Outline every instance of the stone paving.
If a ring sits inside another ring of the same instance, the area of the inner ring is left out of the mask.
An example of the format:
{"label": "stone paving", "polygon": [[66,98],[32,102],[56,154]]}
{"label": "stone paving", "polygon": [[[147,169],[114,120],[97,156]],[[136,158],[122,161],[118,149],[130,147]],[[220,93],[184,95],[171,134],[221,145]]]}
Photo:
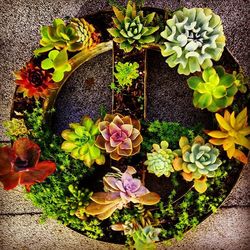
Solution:
{"label": "stone paving", "polygon": [[[82,16],[96,11],[105,9],[110,7],[105,0],[88,1],[66,0],[46,0],[39,0],[35,1],[27,0],[0,0],[0,79],[0,121],[8,119],[10,111],[14,89],[12,71],[17,70],[30,58],[39,41],[39,35],[38,30],[41,25],[48,24],[56,17],[75,16]],[[21,249],[46,249],[51,250],[84,249],[122,249],[121,246],[106,244],[89,239],[51,220],[44,224],[39,224],[40,210],[33,207],[31,203],[24,198],[20,190],[5,192],[0,188],[0,249],[4,250]],[[195,231],[188,232],[183,241],[179,242],[174,241],[171,248],[159,243],[159,249],[231,249],[250,249],[250,197],[249,193],[250,165],[243,170],[240,180],[220,210],[197,227]],[[245,0],[223,0],[219,1],[191,0],[170,1],[164,0],[146,1],[146,6],[152,6],[162,8],[176,9],[183,6],[190,7],[209,7],[222,17],[227,39],[227,45],[246,73],[250,76],[248,42],[249,27],[247,23],[250,17],[249,2]],[[89,63],[84,69],[80,69],[63,90],[57,104],[66,115],[73,112],[77,114],[85,111],[86,107],[80,110],[76,108],[82,105],[83,88],[79,95],[72,93],[71,110],[67,111],[62,105],[68,92],[70,88],[74,88],[74,84],[77,86],[75,92],[84,87],[84,79],[82,75],[88,74],[91,69],[93,74],[100,72],[95,80],[97,85],[110,82],[110,58],[108,53]],[[181,109],[175,109],[176,116],[170,118],[186,120]],[[92,95],[89,103],[91,107],[99,97],[100,91]],[[10,141],[3,135],[3,131],[0,126],[0,141]],[[62,123],[63,118],[57,114],[57,125],[64,127]],[[151,73],[157,75],[157,70],[153,68]],[[70,120],[76,118],[70,116],[66,119]],[[159,78],[160,83],[165,78]],[[100,102],[106,102],[102,98]],[[174,80],[172,85],[176,86]],[[154,75],[150,76],[154,80]],[[192,112],[191,108],[188,112]]]}

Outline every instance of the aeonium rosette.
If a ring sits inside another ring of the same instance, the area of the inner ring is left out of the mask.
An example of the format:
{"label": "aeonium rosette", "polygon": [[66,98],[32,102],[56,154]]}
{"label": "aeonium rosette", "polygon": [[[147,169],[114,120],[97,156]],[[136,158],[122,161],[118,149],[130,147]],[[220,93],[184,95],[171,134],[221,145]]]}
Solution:
{"label": "aeonium rosette", "polygon": [[145,187],[139,179],[133,177],[132,175],[136,173],[136,171],[132,166],[128,166],[126,171],[117,176],[112,176],[108,174],[104,176],[103,180],[104,188],[105,192],[94,193],[91,198],[92,202],[90,204],[86,209],[86,212],[91,215],[97,216],[101,220],[106,219],[111,216],[116,209],[121,209],[131,202],[146,205],[154,205],[160,201],[160,197],[157,193],[151,192]]}
{"label": "aeonium rosette", "polygon": [[142,143],[143,139],[140,133],[141,126],[139,121],[128,116],[122,116],[121,114],[117,114],[111,115],[112,114],[107,114],[102,122],[99,123],[99,129],[101,133],[96,140],[96,146],[104,150],[108,153],[110,153],[110,157],[114,160],[120,160],[124,156],[131,156],[136,154],[140,152],[140,144]]}
{"label": "aeonium rosette", "polygon": [[52,79],[52,75],[47,71],[42,69],[38,66],[35,64],[33,60],[31,60],[31,61],[27,63],[25,67],[24,67],[19,71],[14,73],[16,79],[15,81],[18,86],[17,92],[19,93],[23,93],[24,97],[28,97],[29,98],[33,97],[37,100],[40,98],[44,98],[48,97],[51,91],[58,88],[58,86]]}
{"label": "aeonium rosette", "polygon": [[5,190],[9,190],[15,188],[18,184],[26,186],[27,191],[29,191],[32,185],[38,182],[42,182],[50,175],[56,170],[56,164],[51,161],[45,161],[39,162],[40,154],[41,151],[39,146],[32,141],[26,138],[22,138],[15,141],[12,147],[4,146],[0,148],[0,180],[3,184]]}

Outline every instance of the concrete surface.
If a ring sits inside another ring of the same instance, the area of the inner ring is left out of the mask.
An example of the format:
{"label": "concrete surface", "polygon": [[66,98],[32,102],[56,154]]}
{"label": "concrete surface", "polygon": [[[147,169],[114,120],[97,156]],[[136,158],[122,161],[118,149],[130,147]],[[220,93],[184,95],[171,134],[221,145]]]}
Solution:
{"label": "concrete surface", "polygon": [[[27,0],[0,0],[0,115],[0,121],[8,119],[12,101],[13,92],[15,87],[11,71],[18,70],[30,58],[34,49],[38,46],[39,38],[39,26],[49,24],[54,17],[81,16],[109,7],[105,0],[88,1],[66,0],[46,0],[39,0],[35,1]],[[39,210],[23,198],[22,194],[18,191],[5,192],[1,189],[0,194],[0,248],[4,250],[19,249],[87,249],[120,249],[116,246],[97,242],[80,235],[58,224],[54,220],[42,225],[38,224]],[[218,214],[214,215],[200,225],[195,232],[189,232],[182,242],[174,243],[170,249],[250,249],[249,226],[250,200],[249,191],[249,165],[243,172],[242,178]],[[93,105],[99,106],[93,101],[104,102],[108,109],[108,103],[104,96],[109,97],[109,93],[104,84],[110,81],[111,62],[108,52],[90,62],[78,71],[67,83],[60,94],[57,106],[63,114],[56,117],[56,129],[59,131],[65,127],[68,122],[89,111],[88,107],[91,106],[92,116],[96,116],[98,111]],[[181,6],[191,7],[195,6],[211,8],[222,17],[227,39],[227,45],[242,66],[246,73],[250,76],[248,41],[249,27],[247,23],[249,19],[249,2],[244,0],[223,0],[219,1],[191,0],[176,1],[170,0],[145,1],[147,6],[176,9]],[[176,100],[168,100],[168,104],[164,107],[170,109],[177,108],[168,119],[189,122],[188,117],[192,117],[191,108],[184,112],[178,106],[174,107]],[[152,64],[150,82],[152,78],[152,88],[150,92],[153,96],[157,82],[153,81],[158,72]],[[157,98],[151,98],[151,118],[165,118],[163,117],[154,117],[157,106],[161,105],[161,101],[152,102]],[[94,86],[85,93],[84,88],[87,79],[94,77]],[[180,100],[179,106],[184,106],[191,98],[186,95],[184,101]],[[167,82],[172,80],[173,87],[178,88],[178,82],[166,76]],[[8,141],[8,138],[4,137],[0,125],[0,141]],[[88,91],[93,91],[90,101],[86,101]],[[65,99],[68,92],[71,92],[72,99]],[[168,248],[161,244],[160,249]],[[164,115],[164,108],[160,111]],[[157,80],[162,81],[162,77]]]}

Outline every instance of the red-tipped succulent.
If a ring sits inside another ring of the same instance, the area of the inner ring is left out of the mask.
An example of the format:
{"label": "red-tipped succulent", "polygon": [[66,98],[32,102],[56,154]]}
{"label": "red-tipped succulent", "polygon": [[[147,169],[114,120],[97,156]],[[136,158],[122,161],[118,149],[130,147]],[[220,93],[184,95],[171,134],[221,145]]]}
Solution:
{"label": "red-tipped succulent", "polygon": [[24,97],[28,97],[29,98],[33,97],[37,100],[40,98],[45,98],[49,96],[51,90],[58,88],[57,84],[53,82],[51,74],[48,72],[35,65],[31,60],[28,64],[19,71],[14,73],[16,79],[15,81],[18,86],[19,86],[16,92],[23,93]]}
{"label": "red-tipped succulent", "polygon": [[29,191],[31,186],[35,183],[43,181],[56,170],[56,164],[50,161],[46,161],[38,162],[40,157],[40,147],[36,144],[30,140],[26,138],[22,138],[16,141],[15,141],[12,147],[5,146],[0,148],[0,180],[3,184],[5,190],[9,190],[15,188],[18,184],[26,186],[27,191]]}
{"label": "red-tipped succulent", "polygon": [[107,114],[102,122],[99,123],[99,129],[101,133],[96,140],[96,146],[102,149],[106,150],[107,153],[110,153],[110,157],[115,160],[119,160],[125,156],[130,156],[134,155],[140,151],[140,144],[142,143],[143,139],[140,133],[140,128],[141,128],[139,120],[132,119],[128,116],[123,116],[119,114],[110,115],[112,114]]}

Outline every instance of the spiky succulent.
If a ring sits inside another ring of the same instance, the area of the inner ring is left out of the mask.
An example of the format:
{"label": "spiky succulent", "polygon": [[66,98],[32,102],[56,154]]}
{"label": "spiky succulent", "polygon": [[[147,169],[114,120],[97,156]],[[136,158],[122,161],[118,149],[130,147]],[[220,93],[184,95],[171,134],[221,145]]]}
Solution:
{"label": "spiky succulent", "polygon": [[178,73],[188,75],[193,72],[200,71],[202,66],[203,69],[212,66],[212,59],[218,61],[222,54],[225,44],[225,38],[220,17],[212,12],[212,10],[207,8],[190,8],[192,9],[183,8],[183,9],[176,11],[171,19],[168,19],[164,31],[160,34],[165,40],[161,48],[162,56],[168,57],[166,61],[168,65],[172,68],[178,65]]}
{"label": "spiky succulent", "polygon": [[215,177],[215,172],[222,163],[222,161],[218,158],[219,154],[219,150],[213,147],[210,143],[205,143],[203,137],[197,136],[191,144],[186,137],[181,137],[179,144],[181,149],[180,154],[181,157],[177,157],[174,161],[173,165],[176,171],[180,171],[181,169],[183,178],[188,181],[194,181],[194,186],[197,191],[201,193],[206,191],[207,187],[206,183],[207,177]]}
{"label": "spiky succulent", "polygon": [[62,80],[63,80],[65,72],[70,72],[72,68],[69,62],[68,61],[68,55],[66,49],[60,50],[62,51],[54,50],[50,51],[48,55],[48,58],[44,59],[41,64],[42,69],[48,70],[49,69],[54,69],[54,71],[52,75],[52,78],[54,82],[59,82]]}
{"label": "spiky succulent", "polygon": [[235,112],[229,113],[229,111],[225,110],[224,117],[217,113],[215,115],[220,128],[220,130],[212,131],[206,131],[208,135],[212,137],[209,142],[215,145],[222,145],[224,150],[226,151],[229,159],[233,157],[237,159],[247,165],[248,160],[246,155],[240,150],[236,148],[236,144],[240,145],[250,150],[250,139],[246,136],[250,135],[250,126],[248,126],[248,121],[247,108],[244,108],[235,118]]}
{"label": "spiky succulent", "polygon": [[75,28],[77,33],[78,39],[75,44],[75,47],[77,47],[77,50],[81,50],[85,48],[89,48],[95,45],[100,42],[99,35],[100,37],[100,34],[96,32],[94,27],[91,23],[90,25],[84,18],[77,19],[79,18],[73,18],[72,20],[71,18],[70,25],[71,25]]}
{"label": "spiky succulent", "polygon": [[73,18],[69,24],[66,24],[62,19],[58,18],[53,21],[52,26],[42,26],[40,31],[42,37],[40,43],[43,47],[36,49],[34,52],[35,55],[39,55],[41,53],[49,51],[54,48],[58,50],[65,48],[69,51],[73,52],[78,51],[91,46],[95,43],[95,38],[97,38],[94,27],[82,18],[81,19]]}
{"label": "spiky succulent", "polygon": [[35,64],[33,60],[32,60],[26,64],[26,66],[21,69],[17,72],[14,72],[15,77],[16,79],[15,81],[18,87],[17,90],[18,93],[23,93],[24,98],[25,97],[31,98],[33,97],[37,100],[40,98],[46,98],[52,93],[50,92],[59,87],[54,82],[51,73],[47,71],[42,69],[38,66]]}
{"label": "spiky succulent", "polygon": [[210,112],[215,112],[221,109],[229,106],[233,103],[234,95],[237,93],[238,89],[235,84],[235,77],[231,74],[226,73],[222,65],[215,68],[211,67],[204,70],[201,77],[197,76],[193,76],[188,79],[188,84],[191,89],[194,90],[193,98],[193,102],[194,106],[203,109],[207,108]]}
{"label": "spiky succulent", "polygon": [[115,7],[113,7],[114,12],[116,17],[113,18],[114,26],[116,27],[108,29],[108,32],[114,37],[114,41],[120,44],[120,48],[127,52],[132,51],[134,47],[141,50],[142,45],[152,43],[155,41],[155,36],[153,35],[159,28],[159,26],[150,26],[155,16],[155,12],[151,13],[144,17],[143,11],[139,11],[137,14],[136,5],[133,1],[128,1],[126,12],[124,12]]}
{"label": "spiky succulent", "polygon": [[134,246],[136,250],[142,250],[140,249],[150,250],[154,250],[156,249],[156,245],[155,242],[159,241],[159,234],[161,233],[162,229],[160,228],[155,228],[150,225],[143,228],[141,227],[132,234],[132,235],[134,242]]}
{"label": "spiky succulent", "polygon": [[158,177],[164,175],[168,178],[173,171],[174,173],[174,169],[172,165],[173,159],[174,159],[176,155],[172,150],[168,148],[169,145],[167,141],[163,141],[159,144],[161,145],[155,144],[153,144],[153,148],[152,153],[147,153],[147,160],[143,163],[148,166],[147,167],[148,172],[154,174]]}
{"label": "spiky succulent", "polygon": [[92,119],[85,115],[80,123],[73,123],[69,124],[70,129],[67,129],[62,132],[62,136],[66,141],[63,142],[61,148],[66,152],[70,153],[73,158],[78,159],[83,161],[86,166],[91,167],[95,162],[99,165],[105,164],[105,157],[101,153],[100,149],[95,146],[95,141],[96,137],[99,133],[98,126],[99,120],[95,124]]}
{"label": "spiky succulent", "polygon": [[101,192],[95,193],[91,196],[92,201],[88,207],[86,208],[86,212],[91,215],[97,216],[101,220],[106,219],[112,215],[115,210],[120,209],[126,206],[129,202],[138,203],[145,205],[154,205],[160,201],[160,197],[158,194],[151,192],[145,187],[142,184],[140,180],[132,177],[132,175],[136,173],[136,171],[132,166],[128,166],[127,170],[119,177],[115,177],[107,175],[103,177],[104,189],[107,192]]}
{"label": "spiky succulent", "polygon": [[114,74],[118,82],[121,87],[131,86],[133,80],[138,78],[139,76],[139,70],[138,72],[139,64],[136,62],[132,63],[128,62],[124,63],[118,62],[118,63],[115,67],[116,71]]}
{"label": "spiky succulent", "polygon": [[104,150],[108,153],[110,153],[110,157],[114,160],[119,160],[123,157],[131,156],[136,154],[140,152],[140,144],[142,143],[143,139],[140,133],[141,126],[139,120],[132,119],[128,116],[124,116],[117,114],[112,115],[108,113],[104,118],[104,120],[99,123],[99,130],[102,134],[97,136],[96,143],[97,147]]}

